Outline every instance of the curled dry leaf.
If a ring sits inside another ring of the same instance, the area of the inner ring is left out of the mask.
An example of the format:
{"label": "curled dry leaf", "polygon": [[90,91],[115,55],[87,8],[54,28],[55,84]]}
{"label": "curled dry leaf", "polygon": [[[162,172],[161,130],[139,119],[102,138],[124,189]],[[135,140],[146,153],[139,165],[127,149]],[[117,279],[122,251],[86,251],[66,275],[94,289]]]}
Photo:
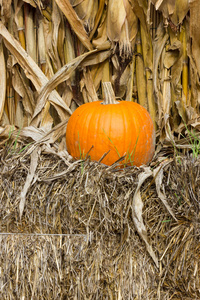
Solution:
{"label": "curled dry leaf", "polygon": [[13,134],[14,136],[18,136],[17,135],[26,139],[30,138],[31,139],[35,142],[39,142],[47,133],[44,129],[45,128],[37,128],[33,126],[28,126],[21,129],[20,132],[16,130]]}
{"label": "curled dry leaf", "polygon": [[182,23],[182,22],[186,15],[189,9],[189,0],[176,0],[175,3],[175,7],[174,12],[170,17],[171,21],[177,26],[181,23]]}
{"label": "curled dry leaf", "polygon": [[20,137],[27,140],[27,139],[31,139],[32,140],[34,145],[39,144],[52,144],[54,143],[65,134],[66,130],[66,125],[68,120],[67,119],[55,126],[49,131],[45,128],[37,128],[34,126],[28,126],[23,128],[19,131],[20,130],[15,130],[14,126],[8,126],[3,129],[0,132],[0,136],[9,137],[9,133],[12,129],[12,134],[16,139],[16,137]]}
{"label": "curled dry leaf", "polygon": [[[61,12],[58,7],[55,1],[53,1],[52,20],[52,26],[51,39],[48,50],[49,55],[51,58],[53,62],[55,69],[58,70],[61,68],[61,63],[59,55],[59,51],[61,52],[59,43],[60,45],[59,39],[61,35],[59,33],[59,27],[61,31],[62,30],[61,16]],[[61,43],[63,43],[62,40]]]}
{"label": "curled dry leaf", "polygon": [[179,40],[175,40],[173,44],[168,48],[166,54],[165,52],[164,62],[164,66],[168,69],[169,69],[175,64],[182,54],[183,50],[182,48],[182,44]]}
{"label": "curled dry leaf", "polygon": [[91,74],[91,72],[85,68],[83,71],[83,77],[80,83],[80,89],[84,99],[85,104],[87,102],[99,101],[97,100],[99,100],[97,95],[93,81]]}
{"label": "curled dry leaf", "polygon": [[137,24],[138,20],[135,14],[132,9],[130,2],[126,0],[110,0],[108,4],[108,10],[106,22],[107,31],[107,35],[111,42],[118,42],[119,44],[120,55],[125,56],[129,56],[133,50],[134,40],[136,36],[137,32]]}
{"label": "curled dry leaf", "polygon": [[126,13],[124,5],[123,0],[110,0],[108,4],[107,21],[107,34],[110,40],[113,41],[119,41],[123,24],[124,24],[126,16]]}
{"label": "curled dry leaf", "polygon": [[[29,4],[33,7],[36,8],[37,6],[35,2],[37,1],[31,0],[22,0],[25,2]],[[37,2],[38,4],[38,1]]]}
{"label": "curled dry leaf", "polygon": [[125,26],[126,28],[127,37],[129,40],[129,42],[132,42],[136,37],[138,29],[138,17],[134,11],[130,2],[131,1],[126,0],[122,2],[124,2],[124,6],[126,13],[126,19],[127,23],[123,23],[125,24],[123,26],[125,31]]}
{"label": "curled dry leaf", "polygon": [[[43,87],[40,92],[37,102],[37,103],[33,116],[31,124],[37,126],[39,123],[38,115],[42,110],[46,102],[47,97],[51,95],[54,91],[52,92],[58,85],[59,84],[66,80],[68,80],[78,66],[81,65],[82,67],[85,66],[93,64],[97,64],[103,61],[109,57],[110,53],[110,51],[99,52],[96,50],[92,50],[77,57],[69,63],[65,65],[56,73],[52,77]],[[60,119],[64,121],[67,117],[66,115],[65,118]],[[59,105],[59,101],[56,101],[56,104]],[[68,109],[68,111],[71,115],[71,110]],[[51,101],[53,100],[49,99],[51,103]]]}
{"label": "curled dry leaf", "polygon": [[41,142],[41,144],[45,143],[49,144],[49,143],[53,144],[60,138],[64,136],[65,139],[66,128],[66,124],[67,126],[68,119],[66,119],[55,126],[49,131],[47,132],[37,141],[39,145]]}
{"label": "curled dry leaf", "polygon": [[100,85],[100,83],[102,79],[102,74],[104,70],[104,66],[106,62],[102,63],[97,65],[95,65],[90,68],[91,72],[91,75],[93,79],[93,83],[96,91],[97,91]]}
{"label": "curled dry leaf", "polygon": [[[69,24],[65,24],[68,26],[65,26],[65,39],[64,50],[65,56],[64,54],[65,60],[65,64],[70,62],[71,61],[76,57],[75,52],[73,36],[69,26]],[[73,75],[72,73],[70,80],[72,85],[75,85],[75,71]]]}
{"label": "curled dry leaf", "polygon": [[38,162],[38,158],[41,151],[41,149],[37,148],[32,152],[31,156],[31,160],[29,173],[28,173],[25,184],[21,192],[20,199],[19,207],[20,217],[21,219],[24,210],[26,198],[26,193],[27,195],[28,190],[32,183],[33,183],[37,166]]}
{"label": "curled dry leaf", "polygon": [[85,47],[89,50],[92,50],[93,48],[92,44],[91,44],[83,25],[83,23],[78,17],[76,13],[72,7],[69,1],[70,0],[56,0],[56,2],[59,7],[66,17],[69,23],[76,34]]}
{"label": "curled dry leaf", "polygon": [[182,44],[179,40],[175,40],[173,44],[169,47],[167,52],[165,53],[164,62],[165,67],[169,69],[171,68],[171,81],[174,87],[175,88],[179,81],[181,76],[182,66],[182,59],[183,49]]}
{"label": "curled dry leaf", "polygon": [[138,179],[138,184],[135,192],[133,197],[132,208],[132,215],[135,226],[141,238],[142,238],[146,245],[147,250],[149,254],[152,258],[156,266],[158,267],[158,259],[152,248],[152,247],[149,243],[145,223],[144,225],[142,214],[143,204],[140,192],[140,188],[145,181],[145,180],[151,176],[152,176],[152,172],[149,167],[145,167],[143,172],[139,174]]}
{"label": "curled dry leaf", "polygon": [[137,36],[137,51],[138,55],[136,57],[136,79],[138,95],[138,103],[147,109],[147,99],[146,80],[144,63],[142,55],[141,36],[140,31],[139,29]]}
{"label": "curled dry leaf", "polygon": [[20,64],[28,78],[31,80],[35,87],[38,92],[40,89],[48,80],[44,74],[39,67],[27,53],[20,44],[9,32],[3,24],[4,23],[0,23],[0,34],[3,38],[6,47],[13,55],[19,64]]}
{"label": "curled dry leaf", "polygon": [[[44,74],[37,64],[35,62],[27,53],[15,38],[13,37],[2,23],[0,23],[0,35],[2,35],[5,45],[10,52],[11,52],[19,64],[20,64],[24,71],[26,75],[32,82],[38,92],[39,92],[43,85],[44,86],[47,82],[48,84],[48,79]],[[72,113],[68,106],[66,104],[62,99],[58,93],[55,90],[51,92],[49,96],[49,100],[55,108],[56,109],[61,120],[65,119],[68,115]],[[40,120],[40,119],[36,120],[39,124]],[[41,109],[43,108],[42,106]]]}
{"label": "curled dry leaf", "polygon": [[175,2],[177,1],[165,0],[151,0],[151,1],[155,6],[156,10],[162,11],[163,17],[166,18],[167,18],[174,13],[175,7]]}
{"label": "curled dry leaf", "polygon": [[[38,119],[38,115],[42,110],[46,102],[47,97],[48,97],[57,86],[64,81],[69,79],[72,74],[73,74],[75,70],[86,57],[97,51],[95,50],[88,52],[76,58],[58,70],[51,78],[43,87],[40,91],[40,92],[32,119],[31,124],[37,126],[40,120]],[[71,115],[71,111],[69,108],[68,111]],[[58,105],[60,104],[57,100],[56,103]],[[64,102],[61,97],[62,102],[64,103]],[[61,119],[62,120],[66,118]]]}
{"label": "curled dry leaf", "polygon": [[173,219],[177,221],[177,220],[172,210],[168,204],[167,201],[165,194],[161,191],[162,189],[162,181],[164,177],[164,168],[174,160],[172,159],[168,159],[164,161],[161,165],[154,169],[153,174],[153,175],[155,179],[156,189],[158,196],[159,197],[166,208],[167,210],[173,218]]}
{"label": "curled dry leaf", "polygon": [[94,39],[93,37],[92,43],[96,49],[103,50],[109,49],[111,46],[111,44],[109,40],[108,41],[107,30],[107,17],[106,19],[107,14],[107,10],[104,10],[103,14],[102,15],[101,22],[97,30],[98,33],[96,37]]}
{"label": "curled dry leaf", "polygon": [[95,20],[98,10],[98,1],[92,0],[94,1],[88,0],[77,1],[75,0],[69,0],[80,19],[82,20],[85,27],[89,32],[94,28]]}
{"label": "curled dry leaf", "polygon": [[93,28],[90,33],[89,37],[91,40],[93,36],[96,31],[97,28],[102,17],[104,9],[105,9],[104,4],[105,6],[105,0],[99,0],[98,10],[95,18],[95,22]]}
{"label": "curled dry leaf", "polygon": [[24,79],[17,66],[15,64],[12,68],[12,72],[13,76],[12,77],[12,81],[13,87],[18,94],[22,97],[22,103],[24,110],[24,112],[27,116],[28,117],[32,116],[34,109],[35,103],[34,105],[34,100],[33,95],[30,90]]}

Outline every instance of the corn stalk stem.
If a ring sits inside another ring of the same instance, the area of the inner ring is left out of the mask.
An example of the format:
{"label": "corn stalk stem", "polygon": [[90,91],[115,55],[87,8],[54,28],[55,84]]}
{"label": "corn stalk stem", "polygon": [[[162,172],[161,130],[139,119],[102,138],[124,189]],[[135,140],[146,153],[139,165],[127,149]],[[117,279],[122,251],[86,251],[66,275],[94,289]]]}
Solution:
{"label": "corn stalk stem", "polygon": [[144,62],[144,66],[146,74],[146,92],[147,100],[148,110],[151,116],[155,129],[157,128],[156,117],[156,112],[157,106],[156,108],[156,103],[153,96],[153,87],[152,74],[153,62],[153,58],[152,39],[150,33],[147,33],[145,29],[144,29],[142,25],[140,25],[141,34],[142,48],[143,58]]}
{"label": "corn stalk stem", "polygon": [[[21,7],[20,7],[18,12],[16,16],[17,20],[17,24],[18,34],[19,40],[23,48],[25,49],[26,47],[25,35],[24,30],[25,30],[24,25],[24,20],[23,7],[21,4]],[[14,8],[17,9],[17,8],[18,7]]]}
{"label": "corn stalk stem", "polygon": [[[182,41],[183,49],[183,61],[182,78],[182,88],[184,96],[182,97],[182,101],[187,103],[188,105],[188,65],[187,48],[187,41],[186,26],[186,22],[184,21],[181,32],[180,37],[181,43]],[[184,98],[185,96],[185,100]]]}
{"label": "corn stalk stem", "polygon": [[147,108],[147,100],[146,81],[144,68],[144,64],[142,50],[141,37],[140,30],[138,30],[137,40],[136,45],[137,43],[137,47],[136,66],[136,79],[138,95],[138,100],[139,104],[146,108]]}

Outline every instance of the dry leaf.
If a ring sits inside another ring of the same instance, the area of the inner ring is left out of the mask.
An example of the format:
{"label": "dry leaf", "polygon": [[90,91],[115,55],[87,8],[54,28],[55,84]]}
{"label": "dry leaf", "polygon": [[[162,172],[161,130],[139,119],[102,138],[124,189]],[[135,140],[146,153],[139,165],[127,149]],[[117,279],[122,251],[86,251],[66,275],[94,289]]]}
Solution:
{"label": "dry leaf", "polygon": [[60,15],[61,13],[55,1],[53,1],[52,20],[52,26],[51,39],[50,44],[48,50],[49,56],[51,57],[55,69],[58,70],[61,68],[61,63],[60,58],[58,52],[59,42],[58,44],[59,36],[59,29],[61,21],[61,17]]}
{"label": "dry leaf", "polygon": [[127,24],[124,24],[123,27],[127,26],[127,36],[130,42],[132,42],[136,37],[138,29],[138,15],[137,17],[132,7],[130,1],[126,0],[124,0],[124,7],[126,12],[126,16]]}
{"label": "dry leaf", "polygon": [[162,101],[159,89],[158,73],[158,69],[160,58],[166,43],[169,37],[168,33],[165,33],[164,29],[162,24],[160,24],[157,30],[156,38],[155,39],[153,43],[153,83],[154,91],[158,106],[159,112],[159,119],[161,119],[162,107]]}
{"label": "dry leaf", "polygon": [[169,69],[171,68],[171,78],[174,89],[175,88],[179,81],[181,76],[182,66],[182,59],[183,49],[181,41],[175,40],[173,44],[168,48],[168,50],[165,54],[164,63],[165,67]]}
{"label": "dry leaf", "polygon": [[[22,137],[27,138],[31,138],[33,141],[38,142],[47,134],[47,131],[43,128],[37,128],[33,126],[27,126],[29,127],[25,127],[21,129],[19,136]],[[18,133],[19,132],[15,132],[14,134],[13,132],[13,135],[17,135]]]}
{"label": "dry leaf", "polygon": [[90,40],[91,40],[94,34],[95,33],[101,19],[103,15],[103,13],[105,9],[105,0],[99,0],[98,10],[96,16],[94,25],[92,31],[91,31],[89,36]]}
{"label": "dry leaf", "polygon": [[169,205],[168,206],[167,200],[165,196],[164,191],[163,192],[161,191],[164,186],[162,183],[162,181],[164,177],[164,171],[163,171],[166,166],[171,163],[173,159],[167,159],[158,167],[153,170],[153,175],[155,179],[156,189],[158,196],[159,197],[166,208],[167,210],[173,218],[173,219],[177,221],[177,220],[172,210]]}
{"label": "dry leaf", "polygon": [[25,2],[29,4],[35,8],[38,6],[36,5],[34,0],[22,0]]}
{"label": "dry leaf", "polygon": [[[86,57],[94,53],[95,52],[96,54],[96,50],[95,50],[88,52],[76,58],[66,65],[65,65],[60,69],[58,71],[43,87],[40,91],[40,92],[32,119],[31,124],[32,125],[38,126],[38,125],[40,121],[40,117],[38,120],[38,115],[42,110],[45,105],[47,97],[52,93],[52,89],[53,90],[61,83],[67,80],[68,80],[75,70]],[[51,103],[64,108],[63,103],[66,105],[62,99],[61,97],[62,102],[57,99],[49,99]],[[71,114],[71,112],[68,108],[68,112],[70,112]],[[60,119],[63,120],[67,117],[65,116],[65,118]]]}
{"label": "dry leaf", "polygon": [[39,60],[41,65],[45,63],[46,63],[46,46],[45,42],[44,27],[43,23],[42,18],[39,18],[38,23],[38,46]]}
{"label": "dry leaf", "polygon": [[91,74],[89,70],[85,68],[83,71],[83,77],[80,83],[80,90],[83,96],[84,102],[85,103],[89,102],[98,101],[99,100],[93,83],[93,78],[92,80]]}
{"label": "dry leaf", "polygon": [[22,128],[26,126],[28,126],[28,118],[24,116],[24,108],[21,101],[18,101],[16,106],[15,119],[14,123],[18,128]]}
{"label": "dry leaf", "polygon": [[33,95],[30,90],[28,86],[27,87],[27,82],[25,82],[25,80],[22,75],[19,71],[19,69],[17,65],[13,65],[11,70],[12,72],[12,83],[13,87],[18,94],[22,97],[22,104],[24,108],[24,113],[27,114],[27,118],[29,115],[29,117],[32,116],[34,110],[35,104],[35,100],[33,97]]}
{"label": "dry leaf", "polygon": [[[69,63],[71,61],[76,57],[75,52],[74,42],[73,35],[68,24],[67,25],[65,29],[65,42],[64,46],[65,56],[65,63]],[[75,71],[73,75],[72,73],[70,80],[72,85],[75,85]]]}
{"label": "dry leaf", "polygon": [[167,18],[174,13],[175,7],[175,2],[177,1],[171,0],[151,0],[151,1],[155,6],[156,10],[162,11],[164,18]]}
{"label": "dry leaf", "polygon": [[2,127],[0,125],[0,140],[2,140],[2,143],[5,144],[5,140],[4,139],[9,137],[14,131],[16,129],[14,125],[7,124]]}
{"label": "dry leaf", "polygon": [[101,20],[101,22],[99,26],[97,31],[98,33],[96,37],[92,40],[92,44],[94,45],[96,49],[103,50],[109,49],[111,46],[109,39],[108,41],[107,30],[107,20],[106,16],[107,16],[106,12],[108,11],[104,10]]}
{"label": "dry leaf", "polygon": [[78,17],[76,13],[72,7],[69,1],[70,0],[55,0],[57,4],[66,17],[69,23],[76,34],[85,47],[89,50],[91,50],[93,49],[92,44],[91,44],[89,39],[85,30],[82,22]]}
{"label": "dry leaf", "polygon": [[196,67],[198,71],[198,75],[200,76],[200,38],[199,40],[200,32],[199,20],[200,12],[200,7],[199,2],[198,0],[194,0],[190,2],[190,36],[192,40],[192,44],[191,49],[192,55],[196,65]]}
{"label": "dry leaf", "polygon": [[27,5],[24,6],[25,12],[25,17],[26,15],[25,22],[25,27],[26,45],[26,50],[27,52],[30,56],[36,63],[37,59],[36,43],[35,26],[35,13],[33,9],[31,9],[31,7]]}
{"label": "dry leaf", "polygon": [[13,55],[17,61],[21,66],[27,76],[32,82],[37,90],[39,91],[40,89],[48,80],[39,67],[27,53],[22,47],[18,41],[13,37],[2,23],[0,23],[0,34],[3,38],[5,45],[7,48]]}
{"label": "dry leaf", "polygon": [[45,133],[44,135],[40,137],[41,138],[37,141],[39,145],[44,143],[49,144],[54,144],[59,138],[64,137],[64,138],[66,142],[65,132],[66,134],[66,128],[68,120],[67,118],[66,120],[65,120],[61,122],[57,125],[53,127],[50,131],[46,132]]}
{"label": "dry leaf", "polygon": [[0,68],[1,72],[0,81],[0,121],[1,119],[4,111],[4,107],[6,95],[6,69],[5,60],[4,56],[3,49],[2,41],[0,41]]}
{"label": "dry leaf", "polygon": [[95,19],[97,14],[98,8],[98,1],[85,0],[79,1],[78,2],[73,0],[70,0],[71,3],[80,19],[82,20],[85,27],[89,32],[94,28]]}
{"label": "dry leaf", "polygon": [[38,144],[52,144],[56,142],[57,140],[65,135],[67,122],[68,122],[68,119],[67,119],[55,126],[49,131],[45,128],[37,128],[33,126],[24,127],[19,131],[20,130],[15,130],[15,127],[10,125],[5,127],[5,129],[0,127],[1,128],[0,132],[0,136],[8,137],[11,132],[14,138],[19,137],[23,138],[27,140],[30,139],[34,141],[34,147]]}
{"label": "dry leaf", "polygon": [[1,18],[4,19],[5,19],[6,23],[11,17],[11,8],[12,0],[1,0]]}
{"label": "dry leaf", "polygon": [[107,34],[110,40],[112,41],[116,41],[118,42],[120,38],[122,27],[125,21],[126,15],[126,13],[124,5],[123,0],[110,0],[108,4],[107,21]]}
{"label": "dry leaf", "polygon": [[152,176],[152,172],[149,167],[145,167],[143,172],[139,174],[138,179],[138,184],[135,192],[133,197],[132,208],[132,215],[133,219],[136,229],[140,236],[142,238],[146,245],[147,250],[149,254],[152,258],[154,262],[157,267],[159,266],[158,261],[158,259],[152,248],[152,247],[149,243],[148,239],[147,232],[145,225],[143,221],[142,213],[143,205],[142,198],[141,200],[140,188],[145,181],[148,177]]}
{"label": "dry leaf", "polygon": [[102,62],[104,63],[101,63],[97,65],[95,65],[90,68],[91,72],[91,75],[93,79],[93,83],[96,91],[99,89],[100,83],[102,79],[104,68],[104,66],[106,62]]}
{"label": "dry leaf", "polygon": [[176,0],[175,3],[175,9],[173,13],[170,17],[171,21],[177,26],[181,23],[182,23],[183,20],[188,12],[189,8],[189,0]]}
{"label": "dry leaf", "polygon": [[[61,68],[47,83],[41,90],[38,99],[31,124],[37,126],[39,123],[40,119],[35,119],[42,110],[46,102],[47,97],[51,95],[54,91],[52,93],[52,90],[65,80],[68,80],[73,73],[76,68],[80,65],[83,67],[88,65],[97,64],[103,61],[109,57],[111,52],[109,51],[98,52],[97,50],[93,50],[93,51],[88,52],[76,58],[66,65]],[[63,100],[62,99],[62,103],[56,99],[53,100],[49,98],[50,102],[55,105],[55,104],[64,108],[62,104]],[[66,115],[65,118],[61,118],[62,121],[68,117]],[[69,112],[71,113],[71,109]]]}
{"label": "dry leaf", "polygon": [[[38,92],[40,91],[41,87],[48,83],[48,79],[47,78],[39,67],[34,61],[27,53],[22,47],[19,43],[8,31],[5,26],[1,23],[0,24],[0,35],[2,35],[4,40],[4,42],[8,50],[12,53],[19,64],[20,64],[24,71],[27,77],[31,80],[35,87]],[[72,113],[65,103],[56,91],[55,90],[50,93],[49,97],[49,101],[53,104],[59,115],[61,120],[65,119],[68,115]],[[39,123],[40,121],[41,120],[36,121]]]}
{"label": "dry leaf", "polygon": [[41,151],[41,149],[37,148],[32,152],[31,156],[31,160],[29,173],[28,173],[25,184],[22,191],[21,191],[19,207],[20,217],[21,219],[24,210],[26,198],[26,195],[31,184],[33,184],[34,178],[34,176],[36,180],[35,174],[38,162],[38,158]]}

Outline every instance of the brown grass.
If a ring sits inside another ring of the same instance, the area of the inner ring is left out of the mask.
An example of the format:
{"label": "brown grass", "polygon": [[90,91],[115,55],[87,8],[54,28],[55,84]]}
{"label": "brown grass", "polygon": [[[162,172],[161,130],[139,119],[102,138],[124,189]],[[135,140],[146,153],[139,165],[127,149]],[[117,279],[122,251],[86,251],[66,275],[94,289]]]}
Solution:
{"label": "brown grass", "polygon": [[[200,207],[200,161],[189,156],[171,157],[166,158],[160,151],[148,167],[118,169],[87,160],[73,161],[67,153],[62,153],[62,160],[50,147],[41,152],[42,146],[33,149],[38,152],[37,166],[28,187],[22,215],[20,219],[20,203],[27,178],[31,173],[32,144],[19,154],[24,145],[19,142],[14,152],[10,139],[6,147],[1,148],[0,181],[1,213],[0,217],[1,287],[1,299],[19,299],[23,296],[27,299],[164,299],[198,299],[200,295],[199,277],[200,271],[199,211]],[[154,170],[143,182],[139,190],[143,205],[140,225],[135,224],[134,215],[136,208],[134,203],[135,193],[141,181],[141,174],[146,174]],[[138,231],[143,221],[146,232],[146,243],[143,235]],[[158,267],[152,257],[152,253],[148,247],[152,247],[152,251],[158,259]],[[175,218],[169,212],[169,207]]]}

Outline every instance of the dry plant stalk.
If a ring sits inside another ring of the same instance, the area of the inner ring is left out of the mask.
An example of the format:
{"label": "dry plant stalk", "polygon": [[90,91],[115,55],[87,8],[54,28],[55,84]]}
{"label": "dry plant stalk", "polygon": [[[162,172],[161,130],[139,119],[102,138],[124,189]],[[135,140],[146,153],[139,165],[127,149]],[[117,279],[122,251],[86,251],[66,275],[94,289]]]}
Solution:
{"label": "dry plant stalk", "polygon": [[0,120],[2,117],[4,112],[4,108],[6,96],[6,82],[7,84],[6,77],[6,70],[5,59],[3,51],[3,46],[1,41],[0,46],[0,67],[1,71],[0,84],[0,116]]}
{"label": "dry plant stalk", "polygon": [[136,61],[136,71],[135,69],[136,75],[136,79],[138,95],[138,103],[147,109],[147,92],[146,87],[147,89],[145,74],[144,63],[142,55],[142,44],[140,30],[138,30],[137,38],[136,43],[137,50]]}
{"label": "dry plant stalk", "polygon": [[[37,93],[46,84],[48,80],[66,64],[82,54],[96,48],[100,51],[111,50],[106,63],[101,60],[90,65],[78,67],[69,75],[69,80],[56,86],[57,95],[50,100],[45,102],[42,114],[34,121],[36,126],[42,126],[49,130],[56,124],[65,119],[79,104],[91,101],[91,95],[101,94],[101,81],[111,80],[116,88],[116,95],[129,101],[136,100],[148,109],[155,125],[161,134],[161,140],[167,136],[167,129],[164,121],[166,114],[173,112],[174,125],[169,128],[172,133],[181,126],[181,117],[187,122],[187,117],[194,119],[198,112],[198,96],[199,92],[196,82],[198,67],[195,71],[198,48],[194,41],[191,48],[189,42],[189,37],[196,38],[195,24],[187,14],[190,9],[195,21],[196,1],[190,4],[180,0],[175,3],[152,0],[147,3],[142,3],[138,1],[117,1],[113,0],[89,1],[66,1],[58,0],[54,2],[28,1],[16,1],[2,2],[3,23],[6,28],[14,28],[11,24],[15,25],[18,31],[9,32],[14,38],[19,39],[22,46],[30,55],[36,63],[35,67],[42,70],[47,78],[38,84],[34,72],[29,69],[28,73],[25,65],[21,61],[20,70],[24,84],[29,86],[32,110],[35,110],[37,102]],[[13,103],[2,100],[1,107],[5,107],[3,114],[1,110],[2,124],[10,123],[20,124],[18,118],[23,116],[23,124],[30,124],[32,113],[26,101],[22,100],[27,88],[21,86],[19,91],[15,81],[11,79],[11,87],[14,98]],[[163,73],[163,60],[160,60],[167,43],[174,47],[174,42],[180,37],[183,53],[179,52],[178,59],[176,50],[171,51],[171,55],[177,62],[168,67],[168,72]],[[14,50],[11,55],[14,60],[20,58]],[[137,33],[141,40],[141,45],[135,43]],[[14,7],[14,17],[8,21]],[[92,75],[93,85],[87,79]],[[161,32],[159,28],[163,29],[165,33],[161,38]],[[168,108],[164,112],[162,103]],[[181,72],[180,67],[181,58],[183,63]],[[140,53],[135,58],[134,51]],[[171,94],[170,100],[165,96]],[[188,55],[190,59],[190,65],[188,65]],[[179,70],[179,74],[175,73],[175,69]],[[187,31],[187,40],[184,38]],[[25,71],[27,78],[23,77]],[[166,74],[169,81],[165,80]],[[11,51],[10,47],[5,51]],[[179,94],[182,88],[183,94]],[[190,72],[190,83],[188,76]],[[191,90],[188,88],[191,83]],[[88,76],[84,75],[88,72]]]}
{"label": "dry plant stalk", "polygon": [[183,46],[183,61],[182,78],[182,91],[183,95],[182,96],[182,100],[184,104],[184,106],[188,105],[188,88],[189,84],[188,73],[188,64],[187,47],[187,38],[186,23],[184,22],[181,28],[180,36],[180,40]]}
{"label": "dry plant stalk", "polygon": [[[20,135],[17,148],[15,148],[15,135],[0,147],[0,191],[1,265],[5,273],[13,276],[0,276],[2,297],[7,294],[11,297],[41,298],[45,295],[49,299],[57,299],[61,297],[74,298],[81,294],[88,298],[104,297],[108,292],[118,299],[120,289],[120,297],[134,299],[135,295],[140,299],[177,298],[192,299],[199,298],[199,282],[200,270],[198,262],[200,253],[198,228],[199,212],[199,157],[196,161],[183,156],[167,160],[160,152],[149,167],[118,169],[86,160],[73,161],[66,151],[57,152],[58,143],[49,144],[45,139],[38,149],[38,143],[34,143],[23,149],[31,130],[27,130]],[[44,133],[33,127],[32,133],[39,142]],[[19,208],[20,203],[24,203],[21,218]],[[44,152],[36,152],[43,147]],[[174,151],[171,145],[170,153]],[[26,197],[21,199],[18,195]]]}

